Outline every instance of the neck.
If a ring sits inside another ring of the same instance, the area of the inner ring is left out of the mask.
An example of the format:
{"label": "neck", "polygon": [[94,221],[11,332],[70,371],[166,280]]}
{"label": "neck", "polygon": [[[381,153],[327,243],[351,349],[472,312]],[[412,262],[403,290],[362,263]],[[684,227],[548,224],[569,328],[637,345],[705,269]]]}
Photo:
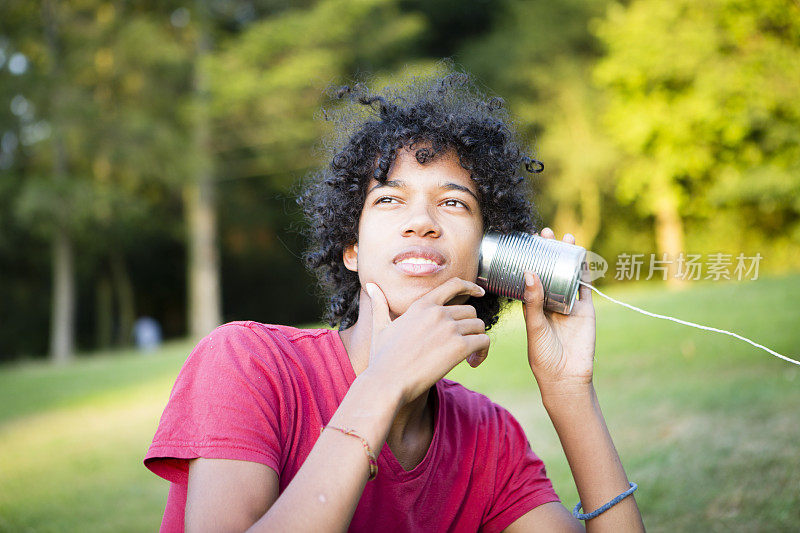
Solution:
{"label": "neck", "polygon": [[[391,426],[387,440],[393,450],[406,443],[416,441],[418,435],[433,431],[433,412],[429,390],[401,406]],[[367,367],[369,363],[372,335],[372,323],[370,298],[362,288],[359,297],[359,315],[355,325],[338,332],[344,345],[356,376],[360,375]],[[397,318],[393,314],[392,319]]]}

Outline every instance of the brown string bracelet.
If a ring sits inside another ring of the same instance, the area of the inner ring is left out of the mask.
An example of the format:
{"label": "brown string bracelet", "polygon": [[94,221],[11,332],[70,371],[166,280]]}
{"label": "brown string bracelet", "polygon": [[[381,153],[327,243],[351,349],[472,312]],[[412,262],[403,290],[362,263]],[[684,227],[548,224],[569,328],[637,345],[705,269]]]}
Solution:
{"label": "brown string bracelet", "polygon": [[369,473],[368,482],[376,478],[378,470],[377,460],[367,441],[353,430],[351,429],[345,429],[330,425],[325,426],[321,426],[321,432],[327,428],[336,430],[346,435],[349,435],[358,438],[361,442],[365,450],[369,463]]}

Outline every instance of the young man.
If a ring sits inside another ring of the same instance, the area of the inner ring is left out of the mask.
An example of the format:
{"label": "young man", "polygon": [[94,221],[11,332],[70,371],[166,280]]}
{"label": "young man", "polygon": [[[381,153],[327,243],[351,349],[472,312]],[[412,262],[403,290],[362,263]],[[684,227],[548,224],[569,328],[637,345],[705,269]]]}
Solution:
{"label": "young man", "polygon": [[[162,531],[358,531],[582,531],[582,526],[561,504],[516,419],[487,398],[442,377],[465,358],[475,368],[488,356],[489,338],[485,332],[497,319],[501,300],[476,285],[480,240],[486,231],[532,230],[531,210],[517,172],[521,165],[534,170],[534,162],[521,153],[495,102],[485,103],[471,91],[463,74],[428,83],[418,82],[391,98],[373,97],[361,89],[340,93],[376,112],[355,122],[347,112],[336,117],[342,142],[333,144],[332,165],[315,176],[301,200],[312,224],[311,247],[306,259],[320,274],[331,299],[327,318],[341,330],[307,330],[245,322],[223,325],[198,344],[181,371],[144,464],[172,482]],[[585,511],[595,510],[630,486],[609,435],[592,386],[595,325],[591,294],[584,286],[570,316],[543,313],[543,290],[537,276],[527,273],[524,308],[529,364],[571,467]],[[591,531],[643,530],[635,500],[630,496],[586,524]],[[556,238],[546,227],[541,236]]]}

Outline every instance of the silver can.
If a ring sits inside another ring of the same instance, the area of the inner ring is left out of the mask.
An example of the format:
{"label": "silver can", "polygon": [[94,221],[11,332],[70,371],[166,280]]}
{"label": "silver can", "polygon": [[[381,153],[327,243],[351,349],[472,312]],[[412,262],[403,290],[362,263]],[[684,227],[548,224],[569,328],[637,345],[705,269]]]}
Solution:
{"label": "silver can", "polygon": [[569,315],[579,288],[579,282],[586,253],[584,248],[554,239],[547,239],[534,235],[518,232],[504,234],[489,232],[484,237],[481,244],[481,256],[477,283],[488,291],[502,296],[523,301],[524,289],[524,271],[534,271],[540,279],[544,289],[544,309]]}

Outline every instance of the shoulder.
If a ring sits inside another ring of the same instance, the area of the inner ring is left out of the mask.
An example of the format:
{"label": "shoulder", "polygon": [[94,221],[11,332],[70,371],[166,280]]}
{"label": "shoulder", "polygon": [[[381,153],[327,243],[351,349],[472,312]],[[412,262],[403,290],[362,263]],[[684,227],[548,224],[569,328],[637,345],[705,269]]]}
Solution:
{"label": "shoulder", "polygon": [[263,323],[252,321],[234,321],[219,326],[212,331],[206,338],[222,337],[230,337],[253,336],[264,339],[270,338],[274,339],[290,341],[306,338],[315,338],[330,334],[331,330],[322,328],[314,329],[305,329],[284,325]]}
{"label": "shoulder", "polygon": [[198,343],[189,359],[199,353],[206,357],[212,354],[222,357],[235,358],[246,355],[260,359],[267,358],[283,353],[296,351],[296,346],[317,342],[330,335],[331,330],[323,329],[304,329],[282,325],[261,323],[253,321],[235,321],[218,326]]}
{"label": "shoulder", "polygon": [[266,378],[286,386],[290,380],[298,379],[320,384],[336,375],[346,382],[346,353],[342,353],[341,341],[336,331],[328,329],[308,329],[249,321],[227,323],[218,327],[198,343],[184,365],[184,370],[191,374],[195,368],[217,374],[223,368],[225,372],[249,376],[254,380],[261,381]]}

